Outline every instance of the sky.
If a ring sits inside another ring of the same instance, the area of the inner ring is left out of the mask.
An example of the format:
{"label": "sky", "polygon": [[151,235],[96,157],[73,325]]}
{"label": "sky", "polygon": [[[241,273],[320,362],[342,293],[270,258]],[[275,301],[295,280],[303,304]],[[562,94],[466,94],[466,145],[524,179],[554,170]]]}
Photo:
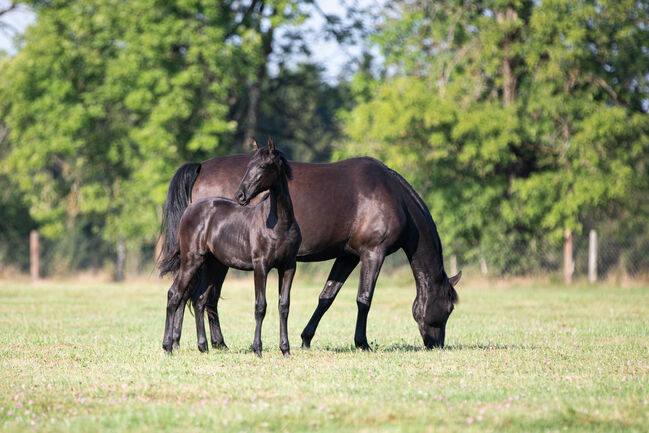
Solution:
{"label": "sky", "polygon": [[[34,14],[29,8],[19,5],[14,9],[1,16],[0,17],[0,49],[9,53],[12,54],[16,52],[13,42],[13,36],[17,33],[23,33],[26,27],[34,22]],[[3,10],[10,6],[11,1],[5,0],[0,0],[0,10]]]}
{"label": "sky", "polygon": [[[293,62],[308,60],[325,66],[325,80],[331,83],[335,83],[344,71],[345,66],[351,60],[361,54],[363,48],[360,44],[348,45],[343,49],[335,40],[327,40],[322,31],[325,20],[321,14],[315,13],[299,27],[306,30],[305,34],[312,53],[311,57],[297,56]],[[4,50],[11,55],[16,53],[16,48],[13,43],[13,38],[16,33],[21,34],[25,31],[26,27],[34,23],[35,15],[30,9],[24,6],[20,6],[0,17],[0,50]],[[349,4],[356,4],[362,7],[380,7],[385,0],[319,0],[318,5],[322,11],[327,14],[343,15],[344,11],[343,1]],[[10,5],[11,1],[7,0],[0,0],[0,11]],[[273,73],[273,65],[271,64],[270,68]]]}

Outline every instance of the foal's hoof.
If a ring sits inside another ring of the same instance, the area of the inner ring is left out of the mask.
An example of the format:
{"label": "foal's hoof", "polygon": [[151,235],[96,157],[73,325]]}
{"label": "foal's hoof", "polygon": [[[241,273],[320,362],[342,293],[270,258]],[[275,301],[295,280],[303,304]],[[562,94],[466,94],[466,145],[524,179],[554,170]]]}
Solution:
{"label": "foal's hoof", "polygon": [[179,341],[174,341],[172,345],[172,350],[178,350],[179,348]]}
{"label": "foal's hoof", "polygon": [[302,349],[309,349],[310,347],[311,342],[311,338],[308,338],[302,337]]}
{"label": "foal's hoof", "polygon": [[229,350],[228,346],[223,342],[217,343],[212,342],[212,348],[218,350]]}
{"label": "foal's hoof", "polygon": [[205,341],[204,343],[198,343],[198,350],[203,353],[207,353],[209,350],[208,345]]}
{"label": "foal's hoof", "polygon": [[282,352],[284,357],[287,358],[291,358],[291,355],[289,350],[287,350]]}

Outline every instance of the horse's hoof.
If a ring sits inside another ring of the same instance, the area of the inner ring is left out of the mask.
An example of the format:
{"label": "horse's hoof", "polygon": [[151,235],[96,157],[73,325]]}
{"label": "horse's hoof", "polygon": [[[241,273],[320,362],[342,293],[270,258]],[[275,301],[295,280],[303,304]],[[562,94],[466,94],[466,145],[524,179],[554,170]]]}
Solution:
{"label": "horse's hoof", "polygon": [[207,343],[199,343],[198,346],[198,350],[203,353],[207,353],[209,351]]}
{"label": "horse's hoof", "polygon": [[179,343],[178,341],[174,341],[172,345],[172,350],[178,350],[179,348]]}
{"label": "horse's hoof", "polygon": [[212,348],[218,350],[229,350],[228,346],[223,342],[221,343],[215,343],[213,341],[212,345]]}
{"label": "horse's hoof", "polygon": [[291,358],[291,355],[289,350],[285,350],[287,351],[282,351],[284,357],[287,358]]}
{"label": "horse's hoof", "polygon": [[311,341],[310,337],[309,339],[302,337],[302,349],[309,349],[310,347]]}
{"label": "horse's hoof", "polygon": [[362,342],[364,343],[356,343],[356,348],[360,350],[368,352],[372,352],[372,350],[368,343],[366,342]]}

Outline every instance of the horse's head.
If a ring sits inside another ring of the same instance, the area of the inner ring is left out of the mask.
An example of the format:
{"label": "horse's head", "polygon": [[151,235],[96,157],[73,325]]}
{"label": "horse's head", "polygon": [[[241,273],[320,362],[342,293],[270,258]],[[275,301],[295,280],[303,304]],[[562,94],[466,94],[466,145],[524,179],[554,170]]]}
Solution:
{"label": "horse's head", "polygon": [[255,140],[253,138],[253,146],[256,151],[249,163],[244,176],[235,194],[235,197],[238,203],[245,206],[256,196],[260,193],[266,190],[271,189],[286,178],[291,179],[292,175],[290,166],[284,156],[279,150],[275,148],[272,138],[268,138],[268,148],[259,148]]}
{"label": "horse's head", "polygon": [[418,295],[413,305],[413,315],[419,326],[420,331],[424,344],[428,348],[443,347],[445,338],[445,328],[448,318],[454,309],[454,305],[459,299],[454,287],[460,279],[462,274],[460,270],[458,274],[449,278],[444,272],[441,282],[437,282],[427,293],[426,300]]}

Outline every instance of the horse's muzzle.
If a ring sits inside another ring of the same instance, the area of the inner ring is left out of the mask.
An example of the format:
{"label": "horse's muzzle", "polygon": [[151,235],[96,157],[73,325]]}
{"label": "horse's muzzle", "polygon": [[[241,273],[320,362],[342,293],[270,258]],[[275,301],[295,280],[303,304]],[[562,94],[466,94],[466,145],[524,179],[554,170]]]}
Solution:
{"label": "horse's muzzle", "polygon": [[444,348],[445,334],[445,326],[440,328],[429,326],[420,327],[420,330],[422,337],[424,345],[427,349],[440,348]]}

